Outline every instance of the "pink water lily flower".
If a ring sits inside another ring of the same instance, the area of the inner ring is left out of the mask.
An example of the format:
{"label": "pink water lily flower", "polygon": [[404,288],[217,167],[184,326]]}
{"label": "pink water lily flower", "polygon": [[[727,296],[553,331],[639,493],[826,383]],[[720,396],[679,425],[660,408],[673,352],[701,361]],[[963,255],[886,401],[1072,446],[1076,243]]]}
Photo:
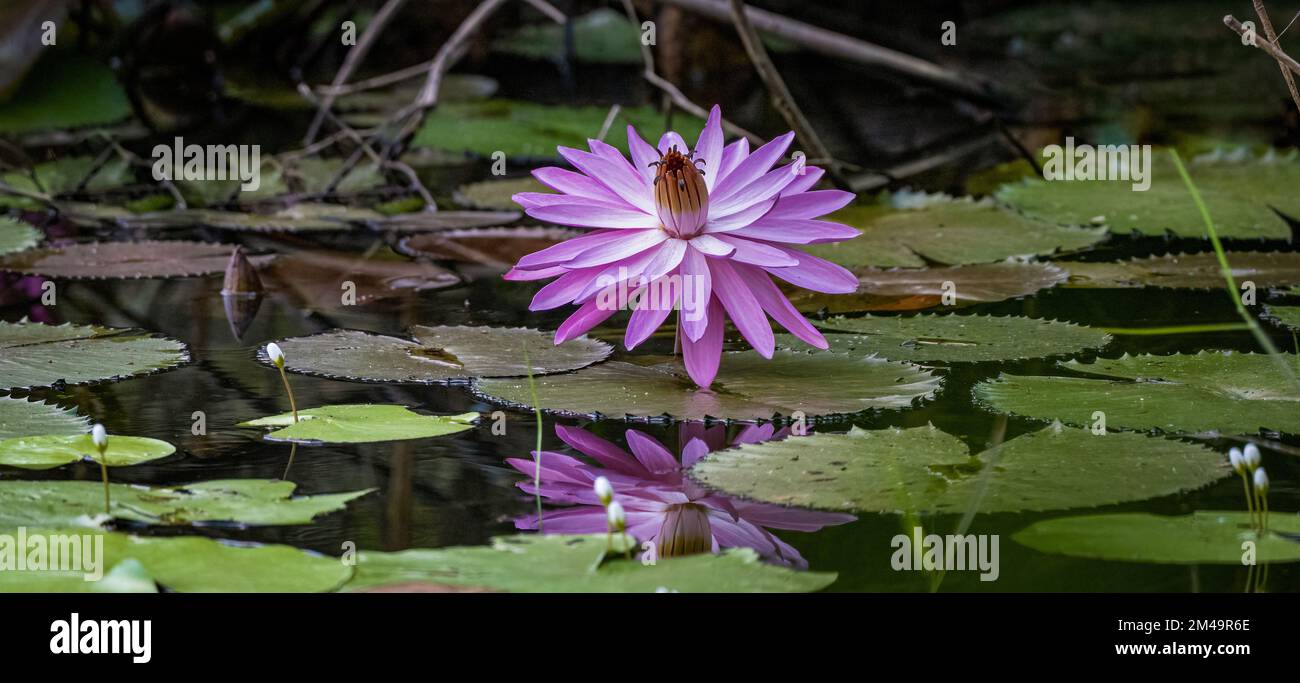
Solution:
{"label": "pink water lily flower", "polygon": [[[601,534],[607,530],[606,511],[593,484],[603,475],[613,487],[613,499],[625,509],[627,532],[640,542],[653,542],[657,557],[670,557],[747,546],[770,561],[805,569],[808,564],[795,548],[771,533],[768,528],[809,532],[855,520],[854,515],[804,510],[735,499],[706,489],[686,476],[684,472],[710,451],[726,447],[725,426],[705,428],[699,423],[682,423],[679,440],[683,444],[680,461],[657,440],[636,430],[627,430],[626,439],[631,453],[582,429],[556,425],[556,433],[566,444],[600,464],[596,465],[556,452],[541,453],[541,489],[534,487],[535,463],[532,459],[507,459],[508,463],[531,479],[517,484],[522,490],[568,507],[543,514],[544,533]],[[759,442],[788,436],[788,428],[775,433],[771,424],[745,426],[731,444]],[[517,518],[517,529],[538,529],[536,516]]]}
{"label": "pink water lily flower", "polygon": [[770,277],[823,293],[851,293],[858,287],[858,279],[844,268],[786,245],[841,241],[860,234],[854,228],[816,219],[849,203],[854,194],[837,190],[811,190],[824,172],[799,160],[776,169],[795,135],[788,132],[751,152],[745,138],[725,145],[719,107],[714,107],[693,150],[675,131],[664,134],[656,150],[628,126],[631,163],[613,145],[589,139],[590,152],[561,147],[557,150],[577,171],[551,167],[534,170],[535,178],[558,193],[519,193],[513,197],[534,219],[593,231],[524,257],[504,276],[511,281],[558,278],[541,289],[530,303],[530,310],[549,310],[572,303],[581,306],[556,330],[556,344],[578,337],[622,309],[632,310],[624,342],[629,350],[650,337],[674,309],[678,311],[677,334],[687,372],[695,383],[707,389],[718,371],[727,316],[753,348],[769,359],[774,351],[774,335],[768,316],[805,342],[823,350],[827,345],[822,335],[794,308]]}

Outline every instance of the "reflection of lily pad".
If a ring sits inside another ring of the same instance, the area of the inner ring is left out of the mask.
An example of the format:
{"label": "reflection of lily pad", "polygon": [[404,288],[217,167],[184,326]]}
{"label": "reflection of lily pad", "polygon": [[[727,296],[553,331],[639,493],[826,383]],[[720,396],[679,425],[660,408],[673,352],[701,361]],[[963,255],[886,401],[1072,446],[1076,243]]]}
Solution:
{"label": "reflection of lily pad", "polygon": [[1267,316],[1279,324],[1295,330],[1300,330],[1300,306],[1282,306],[1272,305],[1267,308]]}
{"label": "reflection of lily pad", "polygon": [[[586,141],[599,133],[609,112],[609,106],[576,107],[549,105],[502,99],[493,99],[477,102],[443,104],[429,114],[422,129],[416,135],[413,144],[487,156],[499,151],[511,158],[555,158],[557,145],[586,149]],[[626,125],[630,123],[653,144],[664,131],[664,116],[650,107],[622,107],[605,141],[627,154]],[[674,117],[674,129],[688,140],[695,140],[703,126],[703,120],[680,114]]]}
{"label": "reflection of lily pad", "polygon": [[44,235],[27,223],[5,216],[0,216],[0,255],[24,250],[36,246]]}
{"label": "reflection of lily pad", "polygon": [[524,359],[526,351],[534,375],[570,371],[604,360],[613,351],[608,344],[583,337],[555,346],[551,333],[525,328],[446,326],[414,326],[410,332],[413,340],[352,330],[334,330],[316,335],[286,339],[278,342],[286,355],[287,370],[335,378],[367,381],[429,383],[480,377],[514,377],[529,374],[529,365]]}
{"label": "reflection of lily pad", "polygon": [[1134,513],[1076,516],[1040,521],[1015,534],[1014,540],[1038,551],[1085,558],[1119,561],[1180,564],[1220,564],[1241,566],[1245,552],[1243,545],[1248,542],[1254,544],[1256,562],[1300,562],[1300,543],[1278,532],[1300,537],[1300,516],[1289,514],[1274,514],[1269,516],[1269,533],[1261,537],[1255,532],[1250,513],[1233,511],[1196,511],[1189,515],[1173,516]]}
{"label": "reflection of lily pad", "polygon": [[[48,469],[90,458],[99,459],[98,451],[89,434],[71,435],[47,435],[15,437],[0,441],[0,465],[33,469]],[[169,443],[152,438],[112,435],[104,459],[107,465],[112,467],[133,465],[165,457],[175,452],[175,448]]]}
{"label": "reflection of lily pad", "polygon": [[1105,376],[1101,378],[1000,375],[996,380],[983,382],[975,387],[975,396],[995,410],[1041,419],[1057,419],[1071,424],[1090,425],[1096,421],[1095,411],[1104,412],[1107,426],[1135,429],[1157,429],[1167,432],[1196,432],[1216,430],[1228,434],[1257,434],[1262,428],[1300,434],[1300,394],[1268,355],[1204,351],[1196,354],[1127,356],[1117,359],[1099,359],[1093,363],[1066,362],[1061,366],[1074,371]]}
{"label": "reflection of lily pad", "polygon": [[427,438],[451,434],[470,429],[479,415],[474,413],[446,416],[433,416],[418,414],[401,405],[349,404],[326,406],[301,410],[295,423],[292,412],[243,422],[238,426],[251,427],[276,427],[281,428],[268,434],[266,439],[302,442],[355,443]]}
{"label": "reflection of lily pad", "polygon": [[[1035,220],[1001,208],[991,202],[975,202],[967,199],[941,201],[916,210],[883,211],[875,207],[849,207],[827,217],[860,229],[864,234],[851,240],[807,247],[810,253],[833,261],[851,269],[866,267],[922,266],[927,261],[953,265],[1000,261],[1010,257],[1042,255],[1079,250],[1093,245],[1105,237],[1105,228],[1071,228]],[[904,253],[916,254],[909,258]]]}
{"label": "reflection of lily pad", "polygon": [[[283,545],[236,545],[198,536],[160,537],[141,537],[120,533],[27,529],[26,534],[56,533],[79,534],[93,533],[103,537],[103,557],[99,559],[104,567],[115,567],[131,558],[137,561],[145,574],[170,590],[180,592],[324,592],[336,589],[350,578],[353,569],[335,558],[327,557]],[[82,571],[43,571],[13,572],[0,572],[0,592],[93,592],[99,590],[98,582],[84,580]],[[13,536],[17,531],[10,529],[5,532]]]}
{"label": "reflection of lily pad", "polygon": [[[277,257],[259,272],[269,290],[287,293],[302,308],[329,309],[352,304],[363,304],[412,292],[441,289],[461,284],[460,278],[449,270],[427,263],[415,263],[388,250],[365,254],[337,251],[305,250]],[[344,294],[351,294],[355,299],[345,304]]]}
{"label": "reflection of lily pad", "polygon": [[76,410],[66,410],[53,404],[6,397],[0,397],[0,439],[40,434],[51,435],[74,435],[88,432],[89,423],[87,419],[77,415]]}
{"label": "reflection of lily pad", "polygon": [[166,338],[154,337],[138,331],[66,324],[58,326],[24,322],[16,323],[0,322],[0,388],[47,386],[60,382],[71,384],[112,379],[153,372],[185,362],[188,358],[183,344]]}
{"label": "reflection of lily pad", "polygon": [[[549,535],[520,535],[494,538],[491,546],[409,550],[397,553],[359,552],[355,576],[344,590],[363,590],[381,586],[416,582],[478,587],[511,592],[785,592],[812,592],[826,587],[837,578],[833,573],[803,572],[763,563],[751,549],[731,549],[717,555],[703,554],[659,559],[652,566],[619,558],[602,563],[607,542],[604,534],[577,536]],[[627,542],[636,554],[639,548],[631,537],[625,536],[613,541],[614,555]]]}
{"label": "reflection of lily pad", "polygon": [[405,238],[401,241],[399,250],[412,256],[421,256],[439,260],[446,260],[475,263],[506,270],[524,256],[544,249],[581,234],[577,231],[560,228],[537,227],[487,228],[443,231],[423,233]]}
{"label": "reflection of lily pad", "polygon": [[[1073,353],[1106,345],[1111,338],[1103,331],[1071,323],[1012,316],[919,315],[915,316],[868,316],[856,318],[834,317],[818,324],[823,331],[842,334],[826,334],[831,350],[908,361],[972,362],[1044,357]],[[789,335],[780,335],[783,340],[790,341]]]}
{"label": "reflection of lily pad", "polygon": [[50,277],[95,279],[112,278],[153,278],[197,276],[223,272],[233,247],[229,245],[183,241],[146,241],[132,242],[94,242],[36,249],[9,255],[0,260],[0,269]]}
{"label": "reflection of lily pad", "polygon": [[566,40],[572,40],[573,58],[581,62],[612,64],[641,64],[641,31],[621,13],[607,6],[577,17],[570,18],[567,25],[560,25],[550,21],[522,26],[499,38],[493,44],[494,50],[526,58],[560,61],[564,59]]}
{"label": "reflection of lily pad", "polygon": [[518,192],[536,192],[541,193],[554,191],[530,176],[518,178],[489,180],[472,183],[458,187],[453,198],[461,205],[471,209],[486,210],[514,210],[520,207],[511,198]]}
{"label": "reflection of lily pad", "polygon": [[999,301],[1032,294],[1064,282],[1067,277],[1067,272],[1054,264],[1006,262],[943,268],[864,270],[858,272],[860,286],[855,293],[844,295],[828,295],[799,289],[788,297],[800,310],[809,311],[825,309],[832,314],[863,311],[916,310],[940,306],[944,301],[944,294],[951,292],[956,306]]}
{"label": "reflection of lily pad", "polygon": [[[1031,181],[1006,185],[997,193],[1000,199],[1029,215],[1063,225],[1091,225],[1100,219],[1114,232],[1162,236],[1167,232],[1186,237],[1207,237],[1205,224],[1187,189],[1166,153],[1160,151],[1153,154],[1151,186],[1147,191],[1132,191],[1128,181]],[[1294,216],[1300,216],[1295,190],[1300,184],[1300,161],[1276,158],[1273,162],[1254,161],[1243,163],[1212,162],[1191,164],[1188,170],[1209,209],[1220,236],[1232,238],[1259,238],[1290,239],[1290,227],[1273,209]]]}
{"label": "reflection of lily pad", "polygon": [[[1120,288],[1155,287],[1209,289],[1223,289],[1225,282],[1217,256],[1213,251],[1193,254],[1172,254],[1112,262],[1073,262],[1059,264],[1069,270],[1069,281],[1063,286],[1085,288]],[[1238,285],[1249,280],[1257,287],[1272,287],[1300,283],[1300,252],[1228,252],[1226,256]]]}
{"label": "reflection of lily pad", "polygon": [[1093,434],[1090,430],[1049,427],[1014,438],[973,458],[960,440],[932,426],[903,429],[866,430],[855,427],[847,434],[820,434],[752,444],[710,454],[691,470],[691,475],[707,485],[733,495],[766,502],[805,507],[886,512],[905,510],[940,513],[961,513],[976,505],[979,512],[1033,511],[1097,506],[1151,498],[1199,488],[1231,473],[1223,457],[1210,449],[1177,441],[1128,433]]}
{"label": "reflection of lily pad", "polygon": [[[348,502],[365,494],[371,490],[292,497],[296,485],[286,480],[211,480],[170,487],[154,487],[111,483],[111,517],[147,524],[166,525],[218,522],[253,525],[308,524],[317,516],[343,509]],[[102,482],[97,481],[0,481],[0,526],[96,526],[104,510]],[[110,465],[113,444],[110,440]]]}
{"label": "reflection of lily pad", "polygon": [[[927,371],[913,365],[874,358],[855,358],[846,354],[779,351],[769,360],[751,352],[724,353],[712,390],[698,390],[677,361],[644,366],[612,361],[575,373],[536,379],[537,398],[542,409],[563,415],[644,418],[667,416],[687,420],[705,419],[764,420],[801,411],[808,417],[855,413],[870,409],[896,409],[909,407],[915,400],[931,397],[941,381]],[[519,406],[533,405],[526,382],[514,379],[479,380],[474,387],[491,400]]]}

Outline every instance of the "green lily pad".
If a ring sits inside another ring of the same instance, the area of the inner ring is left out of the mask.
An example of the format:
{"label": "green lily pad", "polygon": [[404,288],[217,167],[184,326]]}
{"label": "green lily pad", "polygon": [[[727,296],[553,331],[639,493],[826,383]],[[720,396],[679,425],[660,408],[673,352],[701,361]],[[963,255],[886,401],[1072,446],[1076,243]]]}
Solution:
{"label": "green lily pad", "polygon": [[265,436],[269,440],[303,442],[343,443],[361,443],[426,438],[447,435],[471,429],[480,415],[474,412],[448,416],[432,416],[419,414],[401,405],[345,404],[299,410],[297,423],[292,412],[243,422],[238,426],[251,427],[280,427]]}
{"label": "green lily pad", "polygon": [[[13,171],[0,176],[0,181],[15,189],[34,194],[52,197],[81,191],[94,192],[115,189],[135,181],[129,163],[119,158],[113,158],[101,163],[91,156],[74,157],[66,157],[36,165],[30,173],[25,171]],[[0,206],[28,209],[43,209],[43,203],[24,197],[0,194]]]}
{"label": "green lily pad", "polygon": [[[414,140],[413,145],[435,147],[446,150],[488,156],[499,150],[509,158],[557,158],[556,146],[566,146],[585,149],[587,140],[598,135],[609,112],[609,107],[580,107],[554,106],[502,99],[475,102],[442,104],[429,115]],[[650,107],[622,107],[605,141],[627,154],[625,129],[629,122],[653,145],[664,131],[664,116]],[[704,125],[702,120],[678,113],[673,120],[674,129],[688,140],[695,140]]]}
{"label": "green lily pad", "polygon": [[452,198],[459,204],[470,209],[507,211],[516,209],[520,206],[511,199],[517,193],[526,192],[551,193],[555,192],[529,175],[517,178],[489,180],[472,183],[458,187]]}
{"label": "green lily pad", "polygon": [[[233,544],[199,536],[145,537],[81,529],[71,530],[48,530],[28,528],[25,534],[90,534],[91,538],[84,542],[95,542],[93,536],[103,537],[102,565],[115,568],[130,560],[137,562],[142,572],[169,590],[179,592],[279,593],[298,592],[325,592],[335,590],[352,576],[352,568],[335,558],[323,556],[283,545]],[[85,580],[83,571],[0,571],[0,592],[49,593],[64,592],[81,593],[113,588],[98,582]],[[16,538],[18,531],[11,529],[4,533]],[[138,588],[138,581],[132,581],[127,587]]]}
{"label": "green lily pad", "polygon": [[[1129,181],[1052,181],[1036,180],[1006,185],[997,192],[998,198],[1030,216],[1060,224],[1081,226],[1105,223],[1112,232],[1162,236],[1169,232],[1177,236],[1208,238],[1205,223],[1167,153],[1159,149],[1152,154],[1150,189],[1132,192]],[[1271,160],[1254,160],[1241,163],[1214,161],[1192,163],[1188,170],[1212,215],[1219,236],[1229,238],[1290,239],[1290,227],[1274,210],[1300,217],[1300,203],[1294,190],[1300,183],[1300,160],[1276,157]]]}
{"label": "green lily pad", "polygon": [[[91,458],[99,462],[98,451],[89,434],[47,435],[17,437],[0,440],[0,465],[30,469],[49,469]],[[128,436],[110,435],[108,446],[104,460],[109,467],[129,466],[162,458],[175,452],[174,446],[167,442],[150,438]]]}
{"label": "green lily pad", "polygon": [[363,224],[369,221],[381,219],[382,215],[371,210],[341,205],[303,202],[271,213],[256,213],[199,209],[161,211],[127,216],[110,216],[111,222],[124,227],[161,229],[203,227],[252,232],[325,232],[350,230],[352,224]]}
{"label": "green lily pad", "polygon": [[[352,330],[334,330],[311,336],[286,339],[278,342],[286,356],[286,368],[295,372],[334,378],[381,382],[437,383],[480,377],[522,376],[529,373],[544,374],[575,370],[606,359],[613,350],[607,343],[582,337],[556,346],[551,333],[525,328],[446,326],[414,326],[410,331],[413,340]],[[524,362],[526,352],[530,363]]]}
{"label": "green lily pad", "polygon": [[492,47],[496,51],[532,59],[561,61],[564,57],[566,33],[571,32],[574,59],[581,62],[608,64],[640,64],[642,60],[641,51],[641,31],[620,11],[605,7],[571,19],[565,27],[550,21],[520,27],[494,41]]}
{"label": "green lily pad", "polygon": [[1222,455],[1202,446],[1126,432],[1095,435],[1089,430],[1053,426],[1014,438],[973,458],[960,440],[932,426],[867,430],[855,427],[845,435],[824,433],[753,444],[709,454],[692,468],[691,475],[706,485],[748,499],[793,506],[883,512],[907,511],[961,514],[978,503],[977,510],[983,513],[1033,511],[1089,507],[1153,498],[1201,487],[1232,473]]}
{"label": "green lily pad", "polygon": [[66,324],[57,326],[26,322],[12,323],[0,322],[0,387],[5,389],[50,386],[60,382],[71,384],[108,380],[155,372],[186,362],[189,358],[183,343],[134,330]]}
{"label": "green lily pad", "polygon": [[1196,354],[1127,356],[1117,359],[1098,359],[1094,363],[1062,362],[1064,368],[1105,378],[1001,375],[996,380],[982,382],[973,389],[976,398],[994,410],[1047,420],[1054,419],[1077,425],[1093,425],[1095,411],[1105,412],[1106,426],[1178,433],[1216,431],[1228,434],[1255,434],[1264,429],[1300,434],[1300,398],[1287,377],[1279,372],[1274,360],[1263,354],[1204,351]]}
{"label": "green lily pad", "polygon": [[107,67],[77,51],[67,50],[43,50],[44,55],[27,75],[17,92],[6,102],[0,105],[0,133],[24,133],[43,130],[64,129],[113,123],[131,115],[131,106],[114,73]]}
{"label": "green lily pad", "polygon": [[[180,525],[218,522],[245,525],[286,525],[309,524],[318,516],[344,509],[348,502],[369,493],[372,489],[340,493],[292,497],[296,485],[288,480],[215,480],[168,487],[156,487],[110,483],[110,517],[117,519],[155,525]],[[93,481],[0,481],[0,526],[22,526],[97,527],[104,517],[103,482]],[[110,465],[113,442],[110,435]]]}
{"label": "green lily pad", "polygon": [[[877,355],[886,359],[920,362],[973,362],[1045,357],[1073,353],[1102,347],[1109,343],[1111,336],[1103,331],[1071,323],[1013,316],[945,315],[896,316],[834,317],[817,324],[823,331],[844,334],[826,334],[830,350],[865,355]],[[781,344],[789,348],[795,342],[790,335],[780,335]]]}
{"label": "green lily pad", "polygon": [[1275,321],[1279,324],[1295,330],[1300,330],[1300,306],[1281,306],[1273,305],[1267,307],[1267,317]]}
{"label": "green lily pad", "polygon": [[1107,232],[1105,228],[1071,228],[1036,220],[1002,208],[990,201],[973,201],[968,198],[932,202],[923,208],[887,211],[877,207],[848,206],[826,218],[848,224],[864,231],[859,237],[841,242],[808,246],[808,252],[852,269],[867,267],[923,266],[930,262],[952,265],[995,262],[1014,257],[1040,256],[1086,249],[1103,240]]}
{"label": "green lily pad", "polygon": [[1001,301],[1029,295],[1067,281],[1068,273],[1056,264],[1041,263],[1003,262],[940,268],[867,269],[858,272],[860,286],[854,294],[831,295],[802,290],[789,294],[789,299],[802,311],[824,311],[832,313],[897,310],[916,310],[941,306],[944,302],[944,295],[950,292],[955,306]]}
{"label": "green lily pad", "polygon": [[1246,552],[1243,543],[1254,543],[1256,563],[1300,562],[1300,542],[1280,536],[1278,532],[1300,536],[1300,516],[1292,514],[1270,514],[1269,531],[1261,537],[1255,530],[1249,513],[1233,511],[1196,511],[1189,515],[1175,516],[1134,513],[1076,516],[1039,521],[1013,535],[1015,541],[1041,552],[1102,560],[1170,564],[1220,564],[1241,566]]}
{"label": "green lily pad", "polygon": [[[344,168],[345,160],[337,158],[306,157],[294,161],[288,169],[287,174],[302,192],[309,194],[324,194],[329,188],[330,184]],[[333,190],[332,194],[353,194],[376,188],[385,183],[382,169],[367,160],[353,166]]]}
{"label": "green lily pad", "polygon": [[78,416],[75,410],[67,410],[52,404],[8,397],[0,397],[0,440],[37,434],[56,435],[73,435],[86,433],[89,428],[89,421],[84,417]]}
{"label": "green lily pad", "polygon": [[[1223,289],[1225,282],[1217,256],[1213,251],[1193,254],[1171,254],[1113,262],[1072,262],[1059,264],[1069,270],[1069,279],[1064,286],[1075,288],[1129,288],[1152,287],[1206,289]],[[1248,281],[1259,287],[1275,287],[1300,283],[1300,252],[1227,252],[1226,257],[1238,286]]]}
{"label": "green lily pad", "polygon": [[523,215],[518,211],[443,211],[417,211],[394,214],[369,223],[376,229],[389,232],[406,233],[418,233],[456,230],[496,226],[511,223],[519,219]]}
{"label": "green lily pad", "polygon": [[[931,397],[937,390],[941,379],[914,365],[875,358],[859,358],[841,353],[777,351],[770,361],[752,352],[724,352],[719,371],[710,391],[697,389],[679,361],[644,366],[623,362],[607,362],[578,372],[535,379],[540,408],[560,415],[644,419],[666,416],[686,420],[710,418],[733,420],[767,420],[801,411],[808,417],[857,413],[869,409],[898,409],[910,407],[916,400]],[[475,381],[475,390],[494,402],[530,408],[532,401],[527,382],[516,379],[490,379]]]}
{"label": "green lily pad", "polygon": [[0,258],[0,269],[49,277],[74,279],[137,278],[156,278],[197,276],[223,272],[228,262],[233,245],[183,241],[160,241],[144,240],[133,242],[94,242],[27,250]]}
{"label": "green lily pad", "polygon": [[5,216],[0,216],[0,255],[25,250],[36,246],[43,237],[43,233],[27,223]]}
{"label": "green lily pad", "polygon": [[[613,541],[614,559],[602,563],[608,543],[604,534],[576,536],[560,535],[519,535],[494,538],[490,546],[456,547],[431,550],[411,550],[395,553],[359,552],[355,576],[344,588],[349,591],[414,582],[478,587],[511,592],[648,592],[665,591],[688,592],[809,592],[823,589],[835,580],[835,573],[802,572],[763,563],[751,548],[730,549],[721,553],[659,559],[654,565],[642,566],[635,540],[625,535]],[[625,542],[633,549],[633,561],[623,560],[618,552]]]}

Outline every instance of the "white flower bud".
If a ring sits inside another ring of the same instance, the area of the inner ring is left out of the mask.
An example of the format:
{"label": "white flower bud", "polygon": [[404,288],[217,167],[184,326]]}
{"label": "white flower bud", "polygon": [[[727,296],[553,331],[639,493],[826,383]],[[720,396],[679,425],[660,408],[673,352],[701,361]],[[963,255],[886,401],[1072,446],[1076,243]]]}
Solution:
{"label": "white flower bud", "polygon": [[601,503],[607,506],[610,504],[613,498],[614,491],[608,479],[604,476],[600,476],[595,480],[593,488]]}
{"label": "white flower bud", "polygon": [[1243,473],[1245,468],[1244,456],[1241,450],[1236,447],[1232,447],[1228,453],[1229,460],[1233,469],[1239,474]]}
{"label": "white flower bud", "polygon": [[100,424],[95,424],[92,429],[92,441],[101,453],[106,449],[108,441],[108,435],[105,428]]}
{"label": "white flower bud", "polygon": [[278,367],[283,367],[284,363],[284,354],[281,348],[276,343],[272,342],[267,345],[265,351],[269,359]]}
{"label": "white flower bud", "polygon": [[1260,467],[1254,471],[1254,485],[1256,490],[1261,494],[1267,494],[1269,486],[1269,480],[1264,468]]}
{"label": "white flower bud", "polygon": [[1248,443],[1243,450],[1243,460],[1247,467],[1253,470],[1259,467],[1261,463],[1261,457],[1259,449],[1252,443]]}
{"label": "white flower bud", "polygon": [[607,507],[607,516],[609,525],[612,531],[623,532],[626,528],[626,519],[623,507],[617,502],[611,502]]}

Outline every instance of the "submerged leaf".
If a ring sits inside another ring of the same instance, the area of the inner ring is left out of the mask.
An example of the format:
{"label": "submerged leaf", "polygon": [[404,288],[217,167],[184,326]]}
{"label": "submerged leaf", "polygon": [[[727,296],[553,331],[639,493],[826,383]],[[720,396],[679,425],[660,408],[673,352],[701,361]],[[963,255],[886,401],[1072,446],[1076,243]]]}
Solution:
{"label": "submerged leaf", "polygon": [[1196,511],[1189,515],[1170,516],[1141,513],[1125,513],[1066,517],[1041,521],[1031,525],[1012,536],[1015,541],[1041,552],[1104,560],[1169,564],[1217,564],[1242,566],[1245,543],[1252,543],[1257,563],[1300,562],[1300,517],[1293,514],[1270,514],[1268,533],[1261,535],[1255,530],[1255,520],[1249,513],[1236,511]]}
{"label": "submerged leaf", "polygon": [[197,276],[223,272],[233,247],[229,245],[182,241],[146,241],[132,242],[102,242],[80,243],[62,247],[46,247],[8,255],[0,260],[0,269],[49,277],[78,279],[131,278],[159,278]]}
{"label": "submerged leaf", "polygon": [[453,230],[424,233],[404,238],[400,243],[399,250],[411,256],[483,264],[503,271],[509,269],[523,256],[544,249],[581,234],[577,231],[560,228],[536,227],[497,227],[475,229]]}
{"label": "submerged leaf", "polygon": [[[857,355],[875,355],[894,360],[956,362],[977,362],[1054,356],[1103,347],[1110,342],[1110,336],[1103,331],[1071,323],[1014,316],[944,315],[925,314],[913,316],[868,316],[856,318],[836,317],[818,323],[818,327],[827,332],[826,338],[832,351],[851,352]],[[790,335],[779,335],[782,345],[789,347],[795,342]]]}
{"label": "submerged leaf", "polygon": [[[369,493],[372,489],[333,494],[293,497],[294,483],[281,480],[238,479],[208,481],[169,487],[156,487],[110,483],[111,499],[110,516],[116,519],[156,525],[178,525],[219,522],[243,525],[307,524],[320,515],[344,509],[348,502]],[[0,481],[0,526],[98,526],[104,511],[103,485],[98,481]],[[110,437],[110,460],[114,437]]]}
{"label": "submerged leaf", "polygon": [[1279,324],[1294,330],[1300,330],[1300,306],[1282,306],[1272,305],[1267,308],[1267,317],[1275,321]]}
{"label": "submerged leaf", "polygon": [[[536,379],[537,401],[541,409],[564,415],[643,419],[667,416],[685,421],[712,418],[732,420],[769,420],[778,415],[789,416],[800,410],[807,417],[855,413],[870,409],[896,409],[910,407],[915,400],[929,398],[938,388],[940,379],[918,366],[874,358],[855,358],[846,354],[778,351],[770,361],[753,352],[724,352],[717,376],[710,390],[698,389],[678,361],[645,366],[610,361],[575,373]],[[474,388],[491,401],[524,407],[533,405],[527,382],[515,379],[477,380]]]}
{"label": "submerged leaf", "polygon": [[335,251],[311,250],[280,256],[259,271],[269,289],[289,294],[301,308],[328,309],[346,305],[342,298],[344,283],[351,283],[350,293],[356,298],[353,303],[361,304],[419,291],[442,289],[460,284],[461,280],[455,273],[432,264],[412,262],[387,250],[373,254],[365,254]]}
{"label": "submerged leaf", "polygon": [[[1226,285],[1219,260],[1213,251],[1193,254],[1172,254],[1112,262],[1071,262],[1058,264],[1069,270],[1069,279],[1064,286],[1075,288],[1128,288],[1151,287],[1207,289],[1223,289]],[[1258,287],[1274,287],[1300,283],[1300,252],[1227,252],[1226,256],[1236,282],[1251,281]]]}
{"label": "submerged leaf", "polygon": [[0,388],[19,388],[100,381],[154,372],[188,361],[185,346],[179,342],[131,330],[67,324],[57,326],[26,322],[14,323],[0,322]]}
{"label": "submerged leaf", "polygon": [[286,355],[288,370],[334,378],[384,382],[434,383],[482,377],[503,377],[522,376],[528,373],[541,374],[571,371],[604,360],[613,350],[607,343],[582,337],[557,346],[549,333],[526,328],[446,326],[431,327],[415,326],[410,330],[413,340],[352,330],[334,330],[311,336],[286,339],[278,342]]}
{"label": "submerged leaf", "polygon": [[[50,435],[24,436],[0,440],[0,465],[32,469],[48,469],[89,459],[99,462],[98,449],[92,441],[90,434]],[[142,437],[112,435],[103,460],[110,467],[128,466],[163,458],[175,452],[175,448],[168,442]]]}
{"label": "submerged leaf", "polygon": [[1064,282],[1069,274],[1055,264],[1006,262],[941,268],[875,270],[869,269],[858,272],[860,284],[856,293],[845,295],[829,295],[799,289],[788,297],[802,311],[823,310],[833,313],[894,310],[899,311],[924,309],[941,305],[947,293],[957,305],[1000,301],[1028,295]]}
{"label": "submerged leaf", "polygon": [[470,209],[507,211],[518,209],[519,205],[512,199],[514,194],[524,192],[547,193],[555,192],[531,176],[516,178],[487,180],[460,186],[452,196],[457,203]]}
{"label": "submerged leaf", "polygon": [[[1146,355],[1097,360],[1093,363],[1062,362],[1064,368],[1105,378],[1001,375],[995,380],[982,382],[974,388],[975,397],[995,410],[1045,420],[1056,419],[1070,424],[1091,425],[1098,419],[1096,412],[1103,412],[1106,426],[1134,429],[1156,429],[1171,433],[1213,431],[1231,434],[1257,434],[1262,428],[1300,434],[1300,394],[1267,354],[1203,351],[1196,354],[1161,356]],[[1294,365],[1294,356],[1285,361]]]}
{"label": "submerged leaf", "polygon": [[[358,554],[356,576],[345,586],[345,590],[357,591],[415,582],[477,587],[510,592],[594,592],[812,592],[829,586],[836,578],[834,573],[802,572],[763,563],[754,551],[748,548],[671,558],[660,558],[652,564],[616,559],[605,562],[607,538],[602,534],[578,536],[560,535],[520,535],[494,538],[491,546],[409,550],[395,553],[366,551]],[[612,541],[614,557],[622,547],[638,548],[633,537],[622,535]]]}
{"label": "submerged leaf", "polygon": [[983,513],[1050,510],[1097,506],[1152,498],[1198,488],[1231,474],[1223,457],[1206,447],[1131,433],[1093,434],[1090,430],[1050,427],[1017,437],[972,458],[962,441],[932,426],[901,429],[866,430],[856,427],[846,434],[822,434],[751,444],[709,454],[692,469],[690,474],[708,486],[736,496],[778,504],[827,509],[889,512],[962,513],[972,509]]}
{"label": "submerged leaf", "polygon": [[0,255],[21,251],[37,246],[44,234],[27,223],[5,216],[0,216]]}
{"label": "submerged leaf", "polygon": [[243,422],[238,426],[249,427],[279,427],[266,436],[268,440],[303,442],[343,443],[374,442],[426,438],[451,434],[470,429],[479,416],[478,412],[444,416],[421,415],[401,405],[345,404],[299,410],[297,423],[292,412]]}

